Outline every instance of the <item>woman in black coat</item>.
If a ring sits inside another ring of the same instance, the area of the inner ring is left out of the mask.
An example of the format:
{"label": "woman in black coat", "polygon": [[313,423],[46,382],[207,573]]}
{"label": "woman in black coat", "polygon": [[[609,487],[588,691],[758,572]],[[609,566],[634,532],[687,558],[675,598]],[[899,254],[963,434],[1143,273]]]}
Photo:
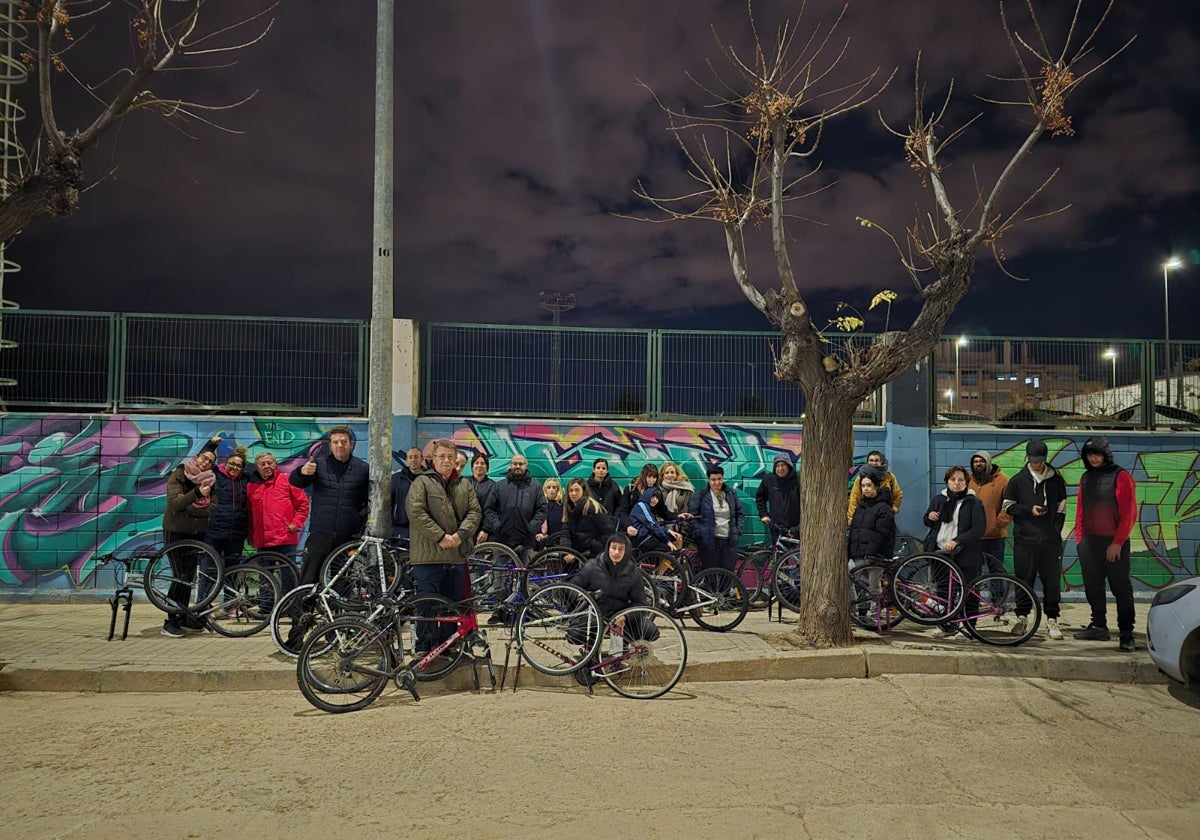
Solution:
{"label": "woman in black coat", "polygon": [[861,472],[862,497],[854,512],[848,533],[848,555],[852,566],[859,565],[868,557],[888,559],[894,555],[896,530],[894,514],[891,507],[890,490],[881,486],[880,479],[866,471]]}
{"label": "woman in black coat", "polygon": [[607,540],[614,530],[613,521],[598,501],[587,492],[587,486],[583,479],[573,478],[568,483],[562,511],[563,525],[570,535],[571,546],[588,558],[603,552]]}
{"label": "woman in black coat", "polygon": [[983,562],[982,537],[986,527],[986,514],[981,503],[972,491],[967,489],[969,473],[964,466],[952,466],[945,473],[946,489],[934,496],[923,519],[930,530],[926,540],[926,550],[948,553],[963,572],[965,584],[971,582],[982,574]]}

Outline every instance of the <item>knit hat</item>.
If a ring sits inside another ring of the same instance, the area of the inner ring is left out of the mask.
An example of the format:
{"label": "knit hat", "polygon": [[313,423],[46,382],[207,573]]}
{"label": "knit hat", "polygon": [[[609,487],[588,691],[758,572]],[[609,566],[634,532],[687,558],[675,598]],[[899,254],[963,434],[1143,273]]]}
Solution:
{"label": "knit hat", "polygon": [[1028,461],[1032,463],[1041,463],[1046,461],[1048,452],[1046,444],[1040,440],[1030,440],[1026,447],[1026,456]]}

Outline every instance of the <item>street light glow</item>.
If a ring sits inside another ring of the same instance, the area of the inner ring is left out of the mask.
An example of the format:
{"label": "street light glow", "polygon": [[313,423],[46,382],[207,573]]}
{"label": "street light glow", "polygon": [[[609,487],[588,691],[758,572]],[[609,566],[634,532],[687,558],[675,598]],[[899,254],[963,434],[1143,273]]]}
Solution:
{"label": "street light glow", "polygon": [[1182,259],[1176,256],[1171,256],[1163,265],[1164,270],[1175,270],[1183,267]]}
{"label": "street light glow", "polygon": [[968,339],[964,336],[960,336],[957,340],[957,346],[961,347],[967,345]]}

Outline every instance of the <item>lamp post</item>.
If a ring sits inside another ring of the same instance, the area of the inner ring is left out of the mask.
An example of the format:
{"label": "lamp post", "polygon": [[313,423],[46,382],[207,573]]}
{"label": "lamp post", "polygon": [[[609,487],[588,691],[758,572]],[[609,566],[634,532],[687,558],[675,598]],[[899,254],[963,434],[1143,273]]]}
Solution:
{"label": "lamp post", "polygon": [[[1172,365],[1169,329],[1169,294],[1168,289],[1169,271],[1182,268],[1182,260],[1177,257],[1171,257],[1162,264],[1164,281],[1164,324],[1165,358],[1166,363],[1165,372],[1165,404],[1169,405],[1171,400],[1171,384],[1170,380]],[[1182,405],[1182,393],[1179,393],[1179,401]]]}
{"label": "lamp post", "polygon": [[1113,411],[1115,412],[1116,408],[1116,375],[1117,353],[1114,348],[1109,348],[1104,352],[1103,356],[1111,361],[1112,370],[1111,381]]}
{"label": "lamp post", "polygon": [[967,337],[961,336],[955,341],[955,367],[954,390],[956,392],[961,393],[960,356],[960,349],[967,344]]}
{"label": "lamp post", "polygon": [[954,405],[954,389],[947,389],[945,394],[949,401],[949,411],[953,413]]}

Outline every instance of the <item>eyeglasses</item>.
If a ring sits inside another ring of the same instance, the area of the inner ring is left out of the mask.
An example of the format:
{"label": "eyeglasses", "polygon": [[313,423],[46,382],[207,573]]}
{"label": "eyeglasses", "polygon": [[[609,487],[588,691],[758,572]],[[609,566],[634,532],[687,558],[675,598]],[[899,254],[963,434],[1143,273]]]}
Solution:
{"label": "eyeglasses", "polygon": [[433,457],[434,460],[447,461],[454,461],[457,456],[453,454],[435,454]]}

